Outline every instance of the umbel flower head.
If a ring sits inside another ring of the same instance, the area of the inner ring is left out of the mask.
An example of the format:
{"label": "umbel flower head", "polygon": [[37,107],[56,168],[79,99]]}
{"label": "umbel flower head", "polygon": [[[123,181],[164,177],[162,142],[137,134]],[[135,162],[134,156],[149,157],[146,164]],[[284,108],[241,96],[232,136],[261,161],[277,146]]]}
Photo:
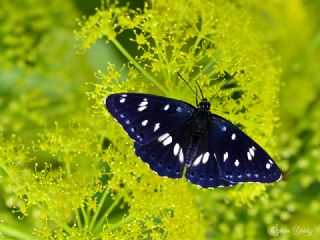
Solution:
{"label": "umbel flower head", "polygon": [[274,68],[271,51],[263,42],[263,38],[251,28],[250,18],[245,6],[231,2],[205,1],[192,0],[187,2],[178,0],[173,2],[165,1],[153,1],[147,2],[140,8],[134,8],[129,5],[122,6],[116,1],[111,4],[108,0],[94,15],[79,21],[80,30],[76,32],[77,38],[81,40],[80,49],[90,48],[97,40],[104,39],[115,46],[127,60],[126,67],[121,71],[119,66],[115,66],[110,61],[108,72],[97,74],[103,81],[95,95],[97,97],[99,106],[107,93],[123,91],[139,91],[156,93],[186,100],[193,103],[195,99],[194,95],[175,74],[176,69],[194,86],[194,80],[198,81],[203,89],[205,95],[209,98],[214,95],[222,84],[226,73],[230,74],[238,70],[244,71],[244,75],[238,75],[233,85],[220,92],[213,103],[213,112],[223,115],[227,113],[230,120],[240,123],[246,128],[249,123],[248,133],[256,133],[257,141],[265,145],[267,140],[271,135],[277,101],[277,84],[278,70]]}
{"label": "umbel flower head", "polygon": [[[175,70],[179,71],[192,85],[196,79],[209,99],[225,83],[226,75],[242,69],[244,74],[238,75],[234,83],[223,89],[214,100],[212,111],[241,125],[247,133],[268,149],[271,145],[270,139],[273,128],[275,110],[277,106],[278,70],[274,68],[271,50],[263,42],[263,38],[252,29],[249,14],[244,6],[233,2],[221,1],[178,0],[176,1],[149,1],[138,7],[123,5],[116,1],[107,1],[90,17],[79,20],[79,29],[75,34],[80,41],[79,50],[88,49],[100,39],[104,39],[107,44],[113,45],[126,60],[122,67],[110,61],[106,72],[98,71],[97,76],[101,83],[95,85],[95,90],[88,93],[90,98],[96,101],[93,107],[97,116],[106,115],[103,103],[106,96],[111,93],[131,91],[158,94],[173,97],[193,103],[196,98],[193,94],[176,75]],[[134,154],[131,142],[113,119],[108,116],[104,133],[110,144],[105,151],[105,160],[108,164],[112,176],[108,182],[108,188],[118,192],[132,193],[124,199],[130,207],[129,214],[140,221],[131,223],[137,227],[141,220],[142,229],[148,225],[150,233],[165,236],[196,236],[203,231],[204,224],[198,221],[200,216],[193,207],[194,195],[188,193],[189,186],[185,184],[184,180],[176,181],[161,178],[152,173]],[[265,191],[265,187],[256,187],[253,192],[246,190],[246,200],[242,198],[240,203],[246,203]],[[136,234],[135,228],[123,228],[120,232]],[[190,228],[184,228],[190,221],[199,223]],[[237,199],[237,193],[232,195]],[[161,219],[159,223],[155,219]]]}

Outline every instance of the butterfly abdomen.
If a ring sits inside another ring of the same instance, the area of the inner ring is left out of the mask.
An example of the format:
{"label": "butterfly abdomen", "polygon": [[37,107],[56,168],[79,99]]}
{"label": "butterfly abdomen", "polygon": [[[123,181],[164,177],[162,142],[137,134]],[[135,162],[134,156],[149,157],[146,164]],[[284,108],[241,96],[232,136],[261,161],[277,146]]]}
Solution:
{"label": "butterfly abdomen", "polygon": [[201,136],[197,135],[193,135],[190,139],[188,146],[186,150],[186,156],[185,163],[184,163],[187,168],[191,166],[196,157],[198,151],[200,140],[201,142]]}
{"label": "butterfly abdomen", "polygon": [[205,110],[199,109],[198,110],[194,115],[192,134],[191,138],[190,138],[188,146],[186,150],[186,154],[185,165],[187,168],[190,167],[196,158],[198,154],[199,145],[205,136],[207,136],[209,120],[210,116],[210,112]]}

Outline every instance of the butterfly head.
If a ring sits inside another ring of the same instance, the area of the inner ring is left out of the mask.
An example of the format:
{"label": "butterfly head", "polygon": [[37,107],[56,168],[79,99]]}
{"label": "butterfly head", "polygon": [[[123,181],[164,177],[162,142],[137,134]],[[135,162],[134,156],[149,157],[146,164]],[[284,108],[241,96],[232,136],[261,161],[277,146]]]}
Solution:
{"label": "butterfly head", "polygon": [[208,102],[206,98],[203,98],[198,105],[198,107],[199,109],[208,111],[210,110],[210,106],[211,106],[210,102]]}

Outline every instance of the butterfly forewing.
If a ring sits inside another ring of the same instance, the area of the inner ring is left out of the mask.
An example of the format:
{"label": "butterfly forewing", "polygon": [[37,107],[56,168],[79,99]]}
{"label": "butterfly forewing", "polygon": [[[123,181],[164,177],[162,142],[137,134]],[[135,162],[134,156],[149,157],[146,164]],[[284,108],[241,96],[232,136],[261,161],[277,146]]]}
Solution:
{"label": "butterfly forewing", "polygon": [[221,177],[233,183],[244,182],[252,182],[271,183],[280,180],[282,175],[280,170],[270,156],[256,143],[238,128],[228,121],[216,115],[212,114],[212,117],[210,125],[209,134],[211,148],[215,155],[219,172]]}
{"label": "butterfly forewing", "polygon": [[117,94],[112,94],[107,97],[105,101],[106,107],[113,117],[119,122],[130,137],[136,142],[142,144],[146,144],[151,142],[164,133],[180,128],[187,120],[191,118],[195,108],[191,105],[184,102],[173,99],[147,94],[125,93],[121,93]]}

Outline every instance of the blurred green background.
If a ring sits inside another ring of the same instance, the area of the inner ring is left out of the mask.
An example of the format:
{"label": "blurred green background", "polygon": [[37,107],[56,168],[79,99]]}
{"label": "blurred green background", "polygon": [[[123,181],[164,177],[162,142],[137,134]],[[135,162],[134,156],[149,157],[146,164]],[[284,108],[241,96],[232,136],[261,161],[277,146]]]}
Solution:
{"label": "blurred green background", "polygon": [[[202,190],[181,182],[158,178],[146,167],[141,170],[140,160],[134,156],[130,141],[105,112],[102,102],[107,93],[114,91],[132,91],[157,92],[158,85],[171,89],[171,96],[176,91],[174,82],[161,82],[161,74],[154,78],[157,82],[142,82],[146,75],[134,65],[126,64],[144,51],[132,39],[144,29],[136,29],[126,22],[128,29],[118,34],[116,44],[110,37],[112,33],[98,31],[107,28],[117,14],[140,15],[127,9],[150,8],[157,5],[151,0],[146,8],[147,1],[121,1],[113,5],[98,1],[75,1],[0,0],[0,11],[0,238],[9,239],[228,239],[319,239],[320,235],[320,163],[320,1],[302,0],[271,0],[266,2],[254,1],[212,1],[222,8],[217,16],[218,20],[227,26],[225,34],[241,40],[241,29],[234,35],[227,27],[229,22],[246,19],[250,30],[244,30],[242,34],[256,34],[248,44],[266,45],[270,52],[270,69],[275,69],[270,77],[273,88],[263,90],[276,94],[265,100],[275,104],[272,118],[264,133],[272,132],[272,154],[284,173],[284,180],[270,186],[249,184],[232,189]],[[259,66],[259,53],[252,49],[252,58],[257,57],[257,62],[247,61],[247,67],[262,72],[250,78],[268,80],[268,71]],[[158,9],[158,20],[163,25],[169,24],[161,21],[161,12],[184,8],[169,1],[160,1],[163,7]],[[231,60],[227,64],[218,66],[224,71],[224,66],[243,66],[232,59],[235,53],[218,44],[211,47],[218,51],[220,47]],[[185,1],[186,8],[192,3],[205,10],[206,6],[202,1]],[[113,15],[103,14],[95,8],[108,11],[113,8]],[[168,29],[175,34],[175,25],[168,25]],[[146,67],[149,77],[157,74]],[[188,90],[180,95],[187,99]],[[95,16],[99,21],[95,22],[88,16]],[[257,132],[256,139],[265,139]],[[239,44],[240,48],[246,44],[244,40]],[[207,92],[214,92],[217,88],[210,88]],[[160,64],[159,68],[170,71],[165,67]],[[130,53],[131,59],[123,53]],[[256,91],[251,85],[250,92]],[[125,81],[127,73],[130,81]]]}

